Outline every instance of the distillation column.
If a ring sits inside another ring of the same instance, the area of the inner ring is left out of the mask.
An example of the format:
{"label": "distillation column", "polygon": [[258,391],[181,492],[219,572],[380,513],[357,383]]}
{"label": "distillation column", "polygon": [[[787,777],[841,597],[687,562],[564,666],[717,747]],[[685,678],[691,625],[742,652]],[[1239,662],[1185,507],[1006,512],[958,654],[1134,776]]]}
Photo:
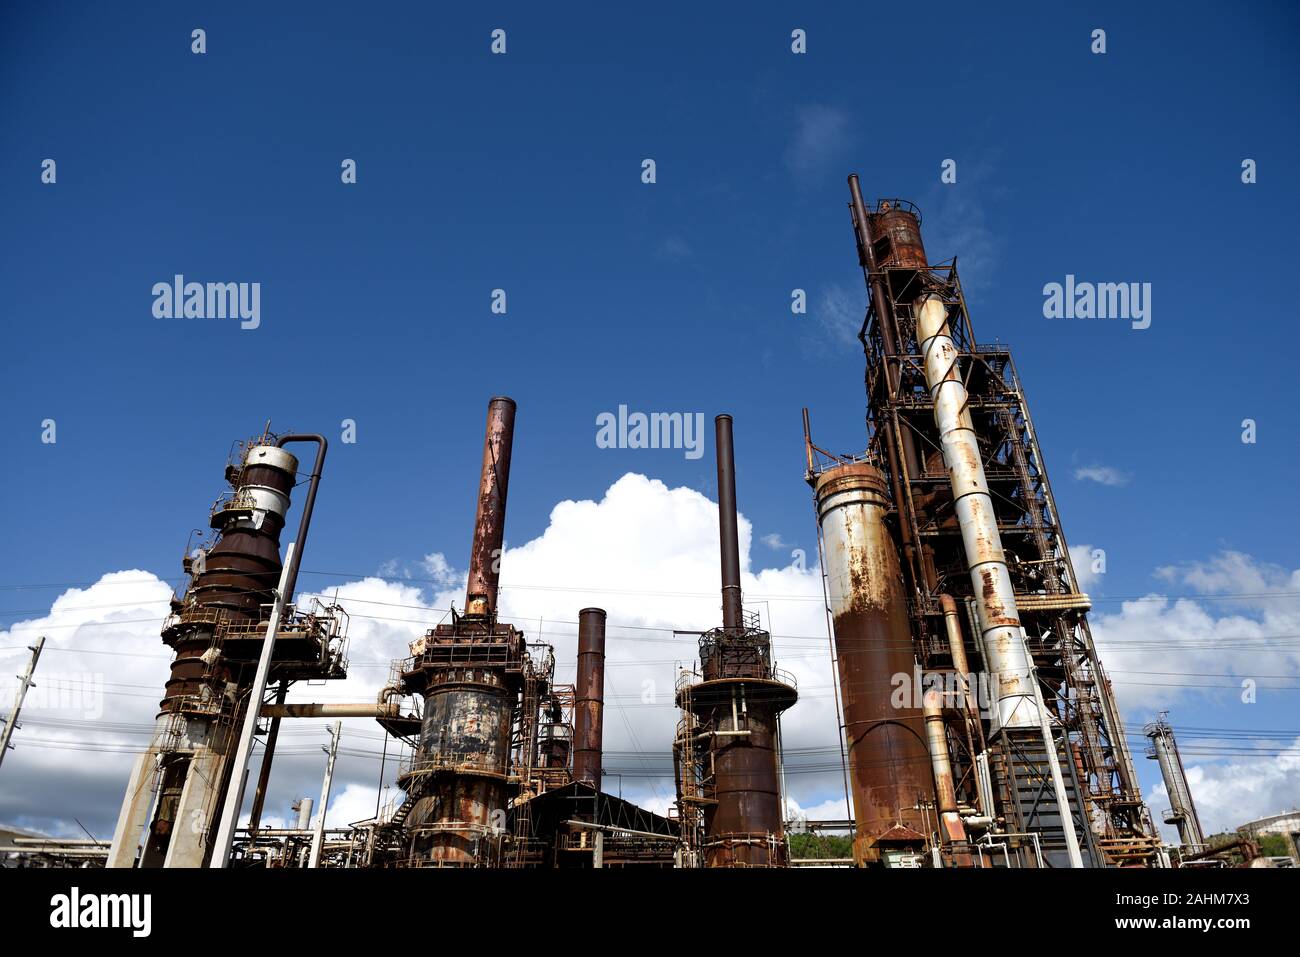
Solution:
{"label": "distillation column", "polygon": [[1147,757],[1158,761],[1164,783],[1169,796],[1170,804],[1163,817],[1164,823],[1176,825],[1181,845],[1188,852],[1196,853],[1205,849],[1204,837],[1172,727],[1168,722],[1166,713],[1162,713],[1157,721],[1147,724],[1143,733],[1148,738]]}
{"label": "distillation column", "polygon": [[251,444],[239,465],[226,469],[233,493],[214,505],[210,524],[219,534],[211,549],[184,559],[191,581],[182,599],[175,600],[161,637],[176,651],[149,749],[136,761],[119,815],[107,867],[135,867],[142,833],[147,827],[139,867],[204,867],[210,854],[209,839],[219,820],[231,753],[247,704],[247,691],[261,642],[234,658],[225,641],[233,631],[245,631],[261,623],[281,574],[280,539],[299,465],[294,455],[264,440],[260,444]]}

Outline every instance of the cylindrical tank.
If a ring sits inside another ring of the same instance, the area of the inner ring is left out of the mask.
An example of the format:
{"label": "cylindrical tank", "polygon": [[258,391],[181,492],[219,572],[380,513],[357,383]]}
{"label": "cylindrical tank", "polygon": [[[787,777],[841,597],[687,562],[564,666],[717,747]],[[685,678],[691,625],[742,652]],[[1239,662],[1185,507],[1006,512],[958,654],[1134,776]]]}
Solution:
{"label": "cylindrical tank", "polygon": [[712,751],[715,779],[715,804],[705,811],[707,843],[703,850],[706,867],[750,867],[786,866],[786,860],[775,735],[776,714],[761,685],[740,680],[733,684],[732,698],[715,706],[713,727],[718,734]]}
{"label": "cylindrical tank", "polygon": [[[927,825],[918,804],[935,800],[916,677],[917,669],[897,547],[884,521],[888,506],[885,481],[878,468],[866,463],[845,463],[824,471],[817,479],[815,493],[823,539],[849,759],[856,829],[854,855],[859,864],[878,862],[882,835],[905,839],[898,826],[914,833],[919,846]],[[902,691],[901,701],[894,700],[896,687]]]}
{"label": "cylindrical tank", "polygon": [[606,612],[599,608],[584,608],[579,613],[577,677],[575,692],[573,780],[587,783],[599,790],[601,786],[604,676]]}
{"label": "cylindrical tank", "polygon": [[920,219],[913,205],[896,200],[881,200],[876,211],[868,217],[872,242],[877,252],[878,265],[908,267],[920,270],[927,269],[926,255],[919,227]]}
{"label": "cylindrical tank", "polygon": [[[512,720],[516,696],[498,671],[466,668],[447,671],[434,676],[426,696],[418,753],[411,772],[423,778],[424,791],[409,813],[409,825],[417,834],[412,853],[437,865],[465,865],[483,862],[480,843],[505,822],[492,819],[492,812],[505,806]],[[420,826],[433,828],[420,834]]]}

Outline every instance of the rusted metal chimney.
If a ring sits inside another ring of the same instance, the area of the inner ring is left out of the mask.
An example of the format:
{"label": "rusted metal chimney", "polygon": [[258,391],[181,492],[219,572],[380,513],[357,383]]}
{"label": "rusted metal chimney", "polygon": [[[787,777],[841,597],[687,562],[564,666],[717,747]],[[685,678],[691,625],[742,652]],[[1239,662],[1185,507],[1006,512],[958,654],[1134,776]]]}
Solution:
{"label": "rusted metal chimney", "polygon": [[471,551],[465,610],[467,616],[488,618],[496,613],[500,563],[504,537],[504,528],[516,406],[512,398],[494,397],[489,402],[474,533]]}
{"label": "rusted metal chimney", "polygon": [[598,790],[601,786],[606,612],[599,608],[584,608],[579,613],[577,675],[575,695],[573,776],[575,781],[586,782]]}
{"label": "rusted metal chimney", "polygon": [[724,414],[716,416],[715,425],[721,564],[723,627],[729,632],[738,632],[742,627],[742,607],[733,436],[731,415]]}
{"label": "rusted metal chimney", "polygon": [[527,659],[524,635],[513,626],[497,621],[497,596],[506,509],[515,404],[510,398],[496,397],[489,403],[465,613],[439,625],[425,635],[400,681],[403,692],[423,695],[424,705],[417,752],[410,768],[397,779],[408,795],[409,812],[406,821],[411,861],[439,866],[490,866],[500,863],[510,781],[511,729]]}

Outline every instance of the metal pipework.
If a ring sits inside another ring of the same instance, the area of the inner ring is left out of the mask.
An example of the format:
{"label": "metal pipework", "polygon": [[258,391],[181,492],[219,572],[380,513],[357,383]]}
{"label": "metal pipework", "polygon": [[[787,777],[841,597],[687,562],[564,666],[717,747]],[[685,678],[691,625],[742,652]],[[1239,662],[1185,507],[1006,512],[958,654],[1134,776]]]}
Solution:
{"label": "metal pipework", "polygon": [[953,772],[948,748],[943,716],[941,695],[935,688],[929,688],[923,696],[923,708],[931,761],[935,782],[935,791],[940,820],[941,832],[946,842],[963,842],[967,839],[958,808]]}
{"label": "metal pipework", "polygon": [[846,463],[828,469],[815,479],[815,496],[824,545],[828,595],[832,617],[851,776],[856,833],[853,850],[858,865],[878,863],[883,846],[922,848],[928,828],[920,805],[934,799],[921,711],[909,695],[898,708],[892,697],[900,674],[909,688],[917,675],[908,610],[895,542],[884,521],[889,507],[884,481],[878,469],[868,463]]}
{"label": "metal pipework", "polygon": [[513,437],[516,403],[508,397],[494,397],[489,401],[475,523],[466,596],[466,615],[488,618],[496,613],[501,551],[504,541],[504,525]]}
{"label": "metal pipework", "polygon": [[363,703],[312,703],[264,704],[260,712],[260,717],[281,718],[329,718],[360,717],[380,719],[400,717],[400,705],[396,703]]}
{"label": "metal pipework", "polygon": [[599,608],[583,608],[579,614],[577,676],[575,693],[573,779],[587,783],[598,790],[601,786],[606,611]]}
{"label": "metal pipework", "polygon": [[732,417],[722,413],[715,418],[716,462],[717,469],[722,591],[723,627],[730,633],[741,631],[743,624],[734,456]]}
{"label": "metal pipework", "polygon": [[[308,493],[300,516],[299,529],[294,552],[290,557],[283,601],[286,606],[292,604],[299,570],[325,460],[328,444],[324,436],[317,434],[289,434],[278,436],[276,448],[281,449],[288,444],[302,442],[317,444],[317,453],[309,480]],[[280,715],[273,716],[267,734],[250,816],[249,830],[255,835],[259,827],[278,739]],[[277,687],[276,704],[283,706],[289,685],[282,680]]]}
{"label": "metal pipework", "polygon": [[303,442],[313,443],[317,445],[317,452],[309,482],[308,491],[300,518],[298,535],[295,539],[296,550],[290,561],[284,596],[284,604],[292,604],[296,587],[296,582],[309,529],[328,445],[324,436],[317,434],[290,434],[278,436],[276,447],[281,448],[289,444]]}
{"label": "metal pipework", "polygon": [[[891,397],[896,393],[900,379],[897,338],[895,334],[894,317],[886,293],[884,276],[879,267],[871,240],[869,221],[862,195],[858,175],[854,173],[848,176],[851,212],[859,261],[868,284],[884,347],[887,391]],[[910,471],[917,460],[909,431],[901,431],[901,444],[893,421],[881,423],[894,501],[900,505],[905,501],[902,480],[901,462],[905,457]],[[915,535],[910,522],[904,520],[899,523],[905,558],[904,570],[914,589],[919,583],[910,580],[917,567]]]}
{"label": "metal pipework", "polygon": [[964,707],[969,718],[978,719],[979,707],[976,693],[971,682],[971,674],[961,631],[957,603],[951,595],[945,593],[938,596],[943,613],[950,652],[953,662],[954,669],[962,686]]}
{"label": "metal pipework", "polygon": [[925,377],[934,405],[934,416],[949,477],[977,607],[988,667],[997,677],[997,719],[999,728],[1037,728],[1041,724],[1032,682],[1032,666],[1021,630],[1018,612],[977,439],[968,407],[968,394],[957,365],[958,351],[950,332],[947,305],[938,296],[927,294],[918,299],[914,307],[919,347],[924,358]]}

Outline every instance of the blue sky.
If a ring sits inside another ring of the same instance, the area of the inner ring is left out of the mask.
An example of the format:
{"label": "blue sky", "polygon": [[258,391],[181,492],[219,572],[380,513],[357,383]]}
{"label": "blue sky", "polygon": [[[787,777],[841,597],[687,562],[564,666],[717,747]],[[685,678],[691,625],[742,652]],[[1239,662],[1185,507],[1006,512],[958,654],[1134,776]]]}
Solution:
{"label": "blue sky", "polygon": [[[402,4],[279,6],[248,4],[12,5],[0,13],[0,298],[5,313],[0,424],[7,508],[0,585],[91,582],[110,571],[141,568],[174,579],[187,534],[219,491],[227,446],[262,426],[337,434],[342,419],[357,421],[356,445],[333,444],[305,568],[361,576],[435,552],[464,564],[486,398],[507,393],[520,403],[507,538],[521,544],[544,533],[557,501],[600,498],[627,471],[712,495],[712,454],[596,448],[595,416],[618,408],[735,415],[741,508],[759,534],[816,549],[801,459],[800,407],[809,406],[820,443],[849,451],[864,446],[861,348],[843,334],[866,306],[846,208],[845,174],[858,171],[868,196],[902,196],[920,204],[930,259],[959,256],[978,338],[1013,345],[1071,543],[1106,548],[1108,572],[1093,588],[1100,611],[1118,614],[1122,597],[1195,591],[1166,568],[1242,552],[1277,584],[1295,567],[1296,379],[1290,363],[1296,182],[1297,12],[1286,4],[928,6],[748,4],[741,16],[704,6],[496,5],[489,11]],[[261,282],[262,327],[153,318],[151,286],[179,272],[191,280]],[[1043,319],[1042,286],[1065,277],[1153,284],[1153,324]],[[1291,729],[1293,691],[1243,711],[1231,696],[1183,695],[1174,717],[1199,728]],[[60,590],[0,590],[0,625],[37,616]],[[1117,470],[1122,485],[1074,478],[1091,465]],[[782,566],[789,554],[755,545],[755,566]],[[507,55],[489,55],[489,31],[507,29]],[[791,289],[808,290],[809,315],[790,314]],[[957,159],[958,183],[938,182],[943,159]],[[342,159],[358,161],[358,183],[340,184]],[[507,290],[507,315],[489,312],[492,289]],[[808,54],[790,53],[794,27],[808,31]],[[190,53],[192,28],[207,30],[207,54]],[[57,184],[40,183],[42,159],[57,160]],[[1242,419],[1258,421],[1258,443],[1240,442]],[[1258,162],[1258,184],[1241,183],[1242,159]],[[1106,29],[1107,53],[1090,53],[1090,31]],[[41,421],[53,418],[59,441],[41,444]],[[642,159],[656,160],[657,183],[641,183]],[[1263,622],[1271,604],[1236,609]]]}

